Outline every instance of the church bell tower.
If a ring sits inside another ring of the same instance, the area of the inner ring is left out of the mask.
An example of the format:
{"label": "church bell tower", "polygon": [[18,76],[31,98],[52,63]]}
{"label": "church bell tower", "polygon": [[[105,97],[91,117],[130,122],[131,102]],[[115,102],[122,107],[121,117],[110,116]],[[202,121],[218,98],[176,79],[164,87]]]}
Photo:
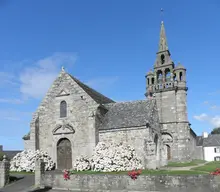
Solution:
{"label": "church bell tower", "polygon": [[162,128],[162,136],[164,145],[166,145],[167,149],[167,156],[168,160],[175,161],[186,161],[190,160],[190,130],[188,118],[187,113],[187,97],[186,74],[186,69],[179,63],[176,67],[171,57],[171,55],[169,50],[165,30],[164,23],[162,20],[161,24],[158,53],[157,51],[156,56],[156,60],[154,64],[153,70],[149,71],[146,76],[146,91],[145,96],[149,99],[156,99],[157,103],[160,121]]}

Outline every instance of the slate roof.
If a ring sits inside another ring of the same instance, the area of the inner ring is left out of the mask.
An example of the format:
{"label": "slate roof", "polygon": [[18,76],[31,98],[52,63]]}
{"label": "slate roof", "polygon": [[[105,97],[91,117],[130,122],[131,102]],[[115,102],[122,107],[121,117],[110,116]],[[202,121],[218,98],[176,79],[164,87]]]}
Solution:
{"label": "slate roof", "polygon": [[153,111],[156,107],[155,102],[154,100],[139,100],[141,101],[122,102],[107,104],[104,105],[104,107],[109,110],[108,111],[105,115],[99,128],[100,130],[109,129],[114,129],[128,127],[135,127],[142,126],[146,125],[147,122],[152,122],[153,118]]}
{"label": "slate roof", "polygon": [[185,68],[182,64],[178,63],[178,65],[174,68],[177,69],[185,69]]}
{"label": "slate roof", "polygon": [[220,134],[212,134],[214,135],[210,134],[208,137],[203,139],[203,146],[206,147],[216,146],[220,146]]}
{"label": "slate roof", "polygon": [[80,81],[81,80],[76,79],[76,78],[69,74],[69,75],[83,90],[91,97],[99,104],[103,104],[115,102],[113,100],[107,97],[96,91]]}
{"label": "slate roof", "polygon": [[12,159],[16,154],[21,152],[21,150],[14,150],[16,151],[10,150],[5,150],[7,151],[3,150],[3,146],[1,144],[0,146],[0,152],[4,153],[8,159]]}
{"label": "slate roof", "polygon": [[196,145],[199,146],[203,146],[203,137],[201,136],[197,136],[196,139]]}
{"label": "slate roof", "polygon": [[21,152],[23,151],[2,151],[6,156],[8,159],[12,159],[16,154]]}

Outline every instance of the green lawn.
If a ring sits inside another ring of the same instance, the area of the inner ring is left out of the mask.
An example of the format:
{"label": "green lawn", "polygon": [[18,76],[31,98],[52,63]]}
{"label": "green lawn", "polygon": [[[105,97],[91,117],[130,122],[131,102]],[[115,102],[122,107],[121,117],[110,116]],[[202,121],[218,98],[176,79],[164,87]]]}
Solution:
{"label": "green lawn", "polygon": [[203,166],[195,167],[197,168],[193,168],[190,170],[199,171],[212,172],[216,170],[216,168],[220,168],[220,162],[219,161],[216,161],[208,163]]}
{"label": "green lawn", "polygon": [[168,167],[182,167],[195,166],[199,164],[205,163],[207,161],[201,160],[193,160],[190,162],[182,162],[184,163],[178,162],[169,162],[167,166]]}
{"label": "green lawn", "polygon": [[21,171],[23,172],[10,171],[10,174],[34,174],[34,172],[29,172]]}
{"label": "green lawn", "polygon": [[[200,171],[188,170],[142,170],[141,176],[142,175],[199,175],[208,174],[208,173]],[[103,172],[87,171],[82,171],[76,172],[78,171],[72,171],[72,174],[108,174],[127,175],[128,173],[128,171],[112,172]]]}

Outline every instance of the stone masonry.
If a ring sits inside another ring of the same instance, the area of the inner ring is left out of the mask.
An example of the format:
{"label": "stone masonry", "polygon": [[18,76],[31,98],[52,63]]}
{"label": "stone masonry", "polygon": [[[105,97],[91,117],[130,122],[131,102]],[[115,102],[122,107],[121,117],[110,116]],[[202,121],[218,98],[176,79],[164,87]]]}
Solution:
{"label": "stone masonry", "polygon": [[9,177],[10,163],[7,159],[6,161],[6,156],[4,156],[3,161],[0,161],[0,188],[4,187],[9,181]]}
{"label": "stone masonry", "polygon": [[59,191],[63,189],[67,190],[67,189],[75,191],[106,192],[143,192],[206,192],[220,192],[220,176],[204,175],[193,175],[189,176],[183,175],[179,176],[157,175],[156,176],[150,175],[140,175],[136,180],[132,180],[128,175],[124,174],[77,174],[71,175],[70,180],[64,181],[62,173],[49,172],[41,176],[43,185],[55,189]]}
{"label": "stone masonry", "polygon": [[116,102],[92,89],[74,77],[69,74],[63,69],[50,88],[33,116],[30,126],[30,138],[25,136],[26,149],[30,149],[34,150],[39,149],[48,152],[56,164],[56,169],[71,168],[77,157],[82,155],[91,156],[94,148],[99,141],[112,142],[116,142],[125,141],[134,147],[141,159],[145,168],[154,169],[166,165],[168,160],[175,161],[188,161],[195,156],[192,155],[196,145],[195,139],[196,135],[190,127],[187,115],[187,104],[186,97],[187,93],[186,80],[186,69],[180,64],[175,66],[171,58],[167,45],[164,25],[162,21],[161,27],[159,49],[154,66],[154,70],[149,72],[146,77],[147,83],[147,90],[146,95],[148,99],[144,100],[127,102]]}
{"label": "stone masonry", "polygon": [[191,129],[187,114],[187,98],[186,75],[186,70],[181,64],[175,65],[171,58],[171,55],[169,51],[165,31],[164,24],[162,21],[160,35],[159,48],[154,66],[154,70],[149,72],[146,77],[147,81],[147,89],[146,96],[150,99],[156,99],[158,106],[160,121],[162,127],[161,131],[163,136],[163,141],[167,148],[169,155],[168,159],[174,161],[189,161],[193,155],[193,152],[195,148],[195,144],[196,136]]}

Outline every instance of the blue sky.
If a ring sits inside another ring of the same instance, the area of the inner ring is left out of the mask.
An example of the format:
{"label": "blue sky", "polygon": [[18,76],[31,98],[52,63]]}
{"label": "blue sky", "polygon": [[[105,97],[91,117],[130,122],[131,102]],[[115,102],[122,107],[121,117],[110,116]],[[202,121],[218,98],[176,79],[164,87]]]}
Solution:
{"label": "blue sky", "polygon": [[219,37],[220,31],[219,21],[220,15],[220,4],[219,0],[202,1],[196,0],[177,1],[173,0],[166,1],[162,0],[113,0],[109,1],[97,0],[46,0],[30,1],[26,0],[12,1],[0,1],[0,61],[1,65],[0,76],[0,129],[1,133],[0,140],[5,149],[23,149],[23,143],[22,136],[28,132],[31,117],[52,82],[59,73],[61,66],[65,66],[65,70],[102,93],[117,101],[135,100],[144,99],[145,87],[145,75],[153,66],[158,48],[159,34],[161,18],[160,7],[164,9],[164,20],[168,44],[174,62],[180,62],[187,68],[188,98],[188,116],[193,128],[198,135],[205,131],[211,132],[212,128],[220,125],[220,88],[219,81],[220,59],[220,41]]}

